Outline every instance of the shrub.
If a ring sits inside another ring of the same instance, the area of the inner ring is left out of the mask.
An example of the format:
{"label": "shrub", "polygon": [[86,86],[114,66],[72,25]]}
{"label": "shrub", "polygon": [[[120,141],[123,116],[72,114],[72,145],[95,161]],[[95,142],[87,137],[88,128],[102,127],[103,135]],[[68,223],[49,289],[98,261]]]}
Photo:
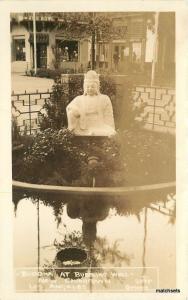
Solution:
{"label": "shrub", "polygon": [[[138,185],[175,180],[175,141],[173,137],[167,134],[155,133],[137,130],[133,131],[126,131],[118,134],[112,138],[92,139],[84,137],[82,138],[74,136],[71,132],[66,129],[59,130],[47,129],[33,137],[33,142],[27,148],[19,165],[13,166],[13,178],[15,179],[38,183],[60,185],[85,186],[92,186],[92,179],[95,177],[96,186],[121,186]],[[92,156],[98,156],[98,163],[94,167],[88,164],[88,158]]]}
{"label": "shrub", "polygon": [[61,76],[62,71],[60,70],[54,69],[56,70],[48,69],[38,69],[37,72],[36,76],[44,78],[48,78],[55,79],[60,76]]}
{"label": "shrub", "polygon": [[17,124],[16,118],[13,115],[12,117],[12,145],[13,147],[19,145],[21,142],[21,137],[18,125]]}
{"label": "shrub", "polygon": [[[67,129],[58,131],[52,129],[48,129],[44,131],[37,134],[34,139],[32,146],[27,149],[24,155],[24,170],[23,175],[26,181],[44,183],[44,182],[48,183],[49,178],[54,178],[54,182],[58,184],[66,184],[70,177],[73,178],[78,175],[72,167],[74,165],[76,166],[79,159],[75,152],[71,142],[72,135]],[[68,167],[68,163],[70,164]]]}
{"label": "shrub", "polygon": [[[117,163],[116,156],[118,152],[118,148],[116,147],[115,142],[107,138],[107,141],[103,141],[102,144],[95,141],[91,144],[87,139],[81,140],[77,139],[71,132],[66,129],[57,130],[47,129],[39,133],[33,138],[33,143],[27,148],[22,158],[24,162],[20,162],[21,164],[20,169],[22,169],[22,173],[17,176],[15,169],[13,172],[14,179],[18,179],[35,183],[41,183],[63,185],[77,185],[86,186],[90,185],[92,176],[99,174],[100,182],[99,184],[104,185],[112,180],[108,175],[103,178],[100,175],[102,169],[107,174],[110,170],[112,171]],[[91,154],[99,157],[100,162],[95,170],[91,170],[87,163],[87,159]]]}
{"label": "shrub", "polygon": [[40,114],[39,118],[40,124],[40,129],[43,130],[48,129],[46,128],[51,128],[55,130],[60,129],[66,126],[67,126],[67,122],[66,107],[69,102],[68,97],[68,92],[62,84],[59,78],[56,78],[55,81],[54,85],[52,87],[52,94],[50,99],[46,104],[45,102],[44,108],[46,109],[46,113],[44,114]]}

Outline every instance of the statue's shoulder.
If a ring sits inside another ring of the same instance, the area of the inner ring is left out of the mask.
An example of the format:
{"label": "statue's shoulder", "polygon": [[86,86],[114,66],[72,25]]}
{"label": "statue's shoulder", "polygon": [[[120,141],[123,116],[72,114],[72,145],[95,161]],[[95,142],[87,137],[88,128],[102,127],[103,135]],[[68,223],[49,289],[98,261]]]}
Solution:
{"label": "statue's shoulder", "polygon": [[78,95],[80,96],[76,96],[72,101],[79,101],[83,99],[84,95]]}
{"label": "statue's shoulder", "polygon": [[100,94],[101,99],[105,105],[106,104],[111,103],[111,101],[109,97],[110,96],[108,96],[104,94]]}
{"label": "statue's shoulder", "polygon": [[68,104],[73,105],[78,105],[76,104],[80,105],[80,104],[83,100],[84,95],[83,97],[83,95],[78,95],[80,96],[77,96]]}

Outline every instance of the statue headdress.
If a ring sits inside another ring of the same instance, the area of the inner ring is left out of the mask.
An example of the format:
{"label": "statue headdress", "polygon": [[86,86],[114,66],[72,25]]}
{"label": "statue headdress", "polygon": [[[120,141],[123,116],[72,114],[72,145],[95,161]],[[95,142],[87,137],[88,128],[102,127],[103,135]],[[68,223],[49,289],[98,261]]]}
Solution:
{"label": "statue headdress", "polygon": [[93,82],[97,84],[97,94],[99,94],[100,81],[99,80],[99,74],[98,74],[93,70],[88,71],[85,75],[84,73],[84,94],[86,94],[85,87],[85,85],[89,82]]}
{"label": "statue headdress", "polygon": [[93,70],[88,71],[85,75],[84,73],[84,81],[90,81],[94,82],[99,83],[99,74],[98,74]]}

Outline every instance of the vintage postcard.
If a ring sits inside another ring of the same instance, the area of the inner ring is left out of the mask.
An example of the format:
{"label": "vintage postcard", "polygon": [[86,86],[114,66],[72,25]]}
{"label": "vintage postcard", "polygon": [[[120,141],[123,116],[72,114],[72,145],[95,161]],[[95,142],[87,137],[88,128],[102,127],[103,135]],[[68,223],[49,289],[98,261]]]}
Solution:
{"label": "vintage postcard", "polygon": [[187,38],[186,23],[188,19],[188,7],[185,1],[118,1],[119,9],[114,1],[107,2],[65,1],[6,1],[1,4],[1,46],[2,50],[1,101],[0,105],[2,142],[1,157],[2,164],[1,219],[1,287],[0,299],[32,297],[76,297],[119,297],[123,299],[172,299],[186,299],[188,245],[186,237],[187,215],[187,158],[187,121],[186,86],[187,67]]}

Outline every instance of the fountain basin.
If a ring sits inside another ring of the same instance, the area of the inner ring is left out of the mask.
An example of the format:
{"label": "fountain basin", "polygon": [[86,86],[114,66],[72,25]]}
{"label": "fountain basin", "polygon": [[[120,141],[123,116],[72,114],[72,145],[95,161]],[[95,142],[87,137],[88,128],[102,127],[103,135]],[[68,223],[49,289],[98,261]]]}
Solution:
{"label": "fountain basin", "polygon": [[47,185],[39,184],[35,184],[18,181],[13,180],[12,183],[14,189],[21,190],[47,192],[62,194],[67,194],[84,195],[88,196],[89,195],[93,195],[116,196],[127,195],[138,192],[150,192],[159,190],[164,189],[171,189],[176,187],[176,183],[175,181],[171,182],[159,183],[154,184],[137,186],[115,187],[81,187],[63,186]]}

